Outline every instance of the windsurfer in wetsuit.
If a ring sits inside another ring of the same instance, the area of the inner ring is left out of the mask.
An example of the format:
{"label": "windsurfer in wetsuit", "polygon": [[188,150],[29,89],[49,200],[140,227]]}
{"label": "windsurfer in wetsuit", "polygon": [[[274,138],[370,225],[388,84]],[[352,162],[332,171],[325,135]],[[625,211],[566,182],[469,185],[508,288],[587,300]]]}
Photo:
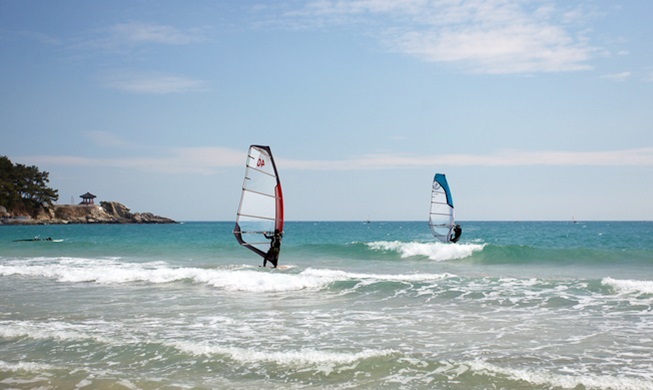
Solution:
{"label": "windsurfer in wetsuit", "polygon": [[277,267],[278,259],[280,251],[281,242],[283,235],[279,229],[275,229],[274,234],[270,235],[264,234],[266,238],[271,240],[270,243],[270,248],[266,254],[264,258],[263,266],[264,268],[269,260],[272,264],[274,269]]}
{"label": "windsurfer in wetsuit", "polygon": [[462,234],[462,229],[460,225],[458,224],[457,223],[453,229],[454,234],[453,237],[452,236],[450,240],[452,243],[456,243],[460,238]]}

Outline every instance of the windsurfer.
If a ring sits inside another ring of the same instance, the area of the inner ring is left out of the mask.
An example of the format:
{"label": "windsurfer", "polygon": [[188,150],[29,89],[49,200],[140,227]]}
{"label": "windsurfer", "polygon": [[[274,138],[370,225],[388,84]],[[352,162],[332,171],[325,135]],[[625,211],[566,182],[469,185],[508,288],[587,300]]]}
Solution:
{"label": "windsurfer", "polygon": [[264,268],[269,260],[272,264],[274,269],[277,267],[278,260],[280,252],[281,241],[283,237],[283,233],[279,229],[275,229],[274,234],[270,235],[264,234],[266,238],[271,240],[270,243],[270,248],[266,254],[264,258],[263,266]]}
{"label": "windsurfer", "polygon": [[46,238],[47,239],[42,239],[38,236],[35,237],[31,239],[22,239],[14,240],[14,242],[26,242],[43,241],[52,241],[54,240],[50,237]]}
{"label": "windsurfer", "polygon": [[460,238],[462,234],[462,229],[460,225],[461,224],[456,224],[453,229],[454,234],[452,238],[449,240],[453,243],[456,243]]}

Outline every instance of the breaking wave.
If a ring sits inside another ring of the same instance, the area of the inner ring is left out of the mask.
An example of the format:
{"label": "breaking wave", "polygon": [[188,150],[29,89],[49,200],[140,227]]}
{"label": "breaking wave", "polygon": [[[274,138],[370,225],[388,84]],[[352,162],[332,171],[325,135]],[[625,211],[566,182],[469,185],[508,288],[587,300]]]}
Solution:
{"label": "breaking wave", "polygon": [[446,244],[437,242],[433,243],[410,242],[390,241],[377,241],[366,244],[370,249],[378,251],[390,251],[399,253],[402,258],[418,256],[423,256],[436,261],[443,261],[460,259],[468,257],[475,253],[483,250],[486,244]]}

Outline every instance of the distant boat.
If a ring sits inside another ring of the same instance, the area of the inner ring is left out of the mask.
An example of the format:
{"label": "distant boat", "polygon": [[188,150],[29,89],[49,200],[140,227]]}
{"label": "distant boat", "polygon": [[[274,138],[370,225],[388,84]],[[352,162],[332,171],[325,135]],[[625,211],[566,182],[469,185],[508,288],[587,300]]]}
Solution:
{"label": "distant boat", "polygon": [[237,213],[235,226],[233,232],[238,242],[243,246],[251,250],[265,259],[271,245],[270,238],[277,231],[283,234],[284,222],[284,205],[281,184],[274,159],[269,146],[251,145],[247,156],[245,176],[243,183],[241,197]]}
{"label": "distant boat", "polygon": [[450,242],[452,236],[452,232],[455,225],[454,208],[451,192],[445,175],[440,173],[436,173],[433,180],[432,187],[431,201],[429,219],[429,226],[434,237],[441,242]]}

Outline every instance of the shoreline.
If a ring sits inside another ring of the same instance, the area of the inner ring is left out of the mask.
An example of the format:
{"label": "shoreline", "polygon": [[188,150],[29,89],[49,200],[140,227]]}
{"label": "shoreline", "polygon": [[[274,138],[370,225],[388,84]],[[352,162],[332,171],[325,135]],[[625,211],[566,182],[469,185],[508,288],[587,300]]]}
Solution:
{"label": "shoreline", "polygon": [[12,215],[0,217],[0,225],[18,226],[25,225],[55,225],[78,224],[176,224],[178,222],[169,218],[156,215],[149,212],[138,212],[132,213],[129,208],[120,203],[112,201],[102,201],[99,205],[93,204],[65,205],[54,205],[42,208],[35,217],[23,215]]}

